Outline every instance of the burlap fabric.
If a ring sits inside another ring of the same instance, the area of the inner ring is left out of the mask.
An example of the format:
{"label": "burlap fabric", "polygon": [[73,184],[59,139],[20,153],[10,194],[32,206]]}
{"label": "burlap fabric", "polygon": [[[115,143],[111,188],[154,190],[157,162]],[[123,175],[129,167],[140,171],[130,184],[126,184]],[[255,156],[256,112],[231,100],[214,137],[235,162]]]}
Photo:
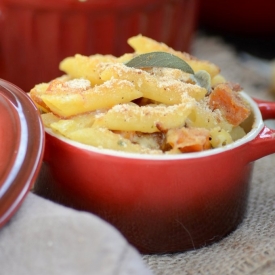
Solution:
{"label": "burlap fabric", "polygon": [[[256,275],[275,274],[275,154],[263,158],[256,162],[249,200],[247,213],[243,222],[236,230],[220,242],[204,248],[189,252],[167,255],[140,255],[134,248],[130,246],[117,230],[93,215],[76,211],[56,204],[31,193],[27,197],[22,206],[13,218],[0,231],[0,275],[33,275],[38,274],[65,275],[82,275],[89,274],[108,275],[153,274],[157,275],[200,274]],[[268,91],[269,87],[268,79],[241,62],[233,48],[227,45],[219,39],[199,36],[194,41],[192,53],[200,58],[211,60],[220,66],[224,75],[229,79],[241,83],[247,93],[259,98],[274,100],[273,94]],[[41,173],[39,180],[50,180]]]}
{"label": "burlap fabric", "polygon": [[[218,243],[198,250],[178,254],[158,256],[157,255],[147,256],[149,255],[142,256],[145,262],[156,275],[189,275],[193,274],[216,275],[262,275],[275,274],[275,154],[256,160],[248,205],[248,210],[244,220],[237,230]],[[275,95],[269,91],[270,85],[270,80],[268,75],[263,75],[254,67],[255,63],[244,63],[232,46],[226,45],[220,38],[199,36],[195,41],[193,47],[193,53],[200,58],[207,59],[219,65],[223,73],[227,78],[240,83],[247,93],[251,95],[262,99],[275,100]],[[274,126],[271,122],[269,126]]]}

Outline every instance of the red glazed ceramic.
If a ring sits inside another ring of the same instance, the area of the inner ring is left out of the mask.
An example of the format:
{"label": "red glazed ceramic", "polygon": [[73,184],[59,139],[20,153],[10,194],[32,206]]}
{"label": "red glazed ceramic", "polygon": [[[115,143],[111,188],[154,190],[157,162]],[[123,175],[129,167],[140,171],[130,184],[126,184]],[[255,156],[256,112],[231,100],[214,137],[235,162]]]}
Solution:
{"label": "red glazed ceramic", "polygon": [[97,53],[104,54],[112,54],[118,56],[130,51],[129,47],[126,42],[128,38],[141,33],[158,41],[164,42],[175,49],[188,52],[193,33],[196,27],[198,0],[102,0],[98,1],[92,0],[38,0],[0,0],[0,77],[12,82],[27,92],[38,83],[49,81],[63,74],[57,69],[60,61],[69,56],[77,54],[90,55]]}
{"label": "red glazed ceramic", "polygon": [[44,145],[44,132],[43,125],[36,107],[25,93],[17,87],[8,82],[0,79],[0,228],[8,221],[18,208],[27,194],[34,184],[39,172],[42,161]]}
{"label": "red glazed ceramic", "polygon": [[224,1],[218,0],[201,0],[200,3],[199,14],[200,23],[204,26],[210,27],[212,29],[235,34],[269,35],[275,34],[274,12],[275,8],[275,0],[261,0],[263,1],[255,0],[228,0]]}
{"label": "red glazed ceramic", "polygon": [[46,129],[46,146],[44,159],[46,168],[54,180],[36,186],[36,192],[54,199],[59,202],[74,208],[91,212],[103,218],[118,228],[127,239],[131,243],[143,253],[172,253],[201,247],[219,240],[236,228],[242,220],[246,207],[250,181],[252,176],[253,162],[262,157],[275,152],[275,131],[268,128],[264,125],[262,118],[275,118],[275,103],[258,101],[259,107],[249,96],[242,94],[253,108],[253,114],[244,126],[249,132],[245,137],[225,147],[197,153],[190,153],[178,155],[143,155],[119,152],[82,145],[59,136]]}

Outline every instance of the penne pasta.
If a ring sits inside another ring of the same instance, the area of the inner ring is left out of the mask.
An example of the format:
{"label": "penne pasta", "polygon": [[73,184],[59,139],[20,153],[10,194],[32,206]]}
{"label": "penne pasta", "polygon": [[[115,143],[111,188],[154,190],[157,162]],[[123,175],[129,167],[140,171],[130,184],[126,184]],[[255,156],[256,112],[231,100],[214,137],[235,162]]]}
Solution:
{"label": "penne pasta", "polygon": [[164,44],[144,36],[138,35],[127,40],[129,44],[135,51],[131,53],[126,53],[119,57],[97,54],[90,56],[77,55],[65,58],[60,64],[60,69],[66,74],[47,83],[38,84],[30,91],[29,95],[41,112],[43,122],[45,126],[65,137],[84,144],[101,148],[143,154],[180,154],[207,150],[224,146],[233,142],[245,136],[247,131],[242,126],[251,113],[250,108],[239,94],[241,86],[228,83],[220,73],[219,67],[208,61],[198,59],[186,53],[176,51]]}

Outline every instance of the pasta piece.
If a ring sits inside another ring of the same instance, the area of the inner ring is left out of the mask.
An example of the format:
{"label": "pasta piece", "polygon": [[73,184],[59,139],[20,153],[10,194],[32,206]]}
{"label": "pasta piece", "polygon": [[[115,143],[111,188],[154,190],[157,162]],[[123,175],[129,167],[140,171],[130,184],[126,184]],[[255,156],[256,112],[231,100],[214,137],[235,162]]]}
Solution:
{"label": "pasta piece", "polygon": [[73,57],[68,57],[61,61],[59,68],[73,78],[84,78],[89,80],[93,86],[98,84],[102,84],[103,82],[99,76],[100,75],[101,67],[102,63],[116,62],[116,57],[115,57],[111,55],[101,55],[99,54],[88,57],[89,56],[85,56],[78,54],[77,54]]}
{"label": "pasta piece", "polygon": [[40,83],[42,84],[35,85],[35,86],[29,93],[29,95],[32,99],[36,105],[38,109],[43,110],[41,111],[46,112],[50,111],[49,109],[43,101],[41,97],[41,96],[45,94],[49,86],[49,84],[47,83]]}
{"label": "pasta piece", "polygon": [[160,105],[154,106],[136,106],[124,104],[115,106],[111,109],[104,115],[95,120],[94,126],[105,127],[112,130],[129,131],[137,131],[145,133],[150,133],[159,132],[158,124],[159,126],[160,124],[163,128],[168,129],[176,127],[182,127],[185,123],[186,118],[190,113],[194,107],[192,99],[184,104],[169,106]]}
{"label": "pasta piece", "polygon": [[155,67],[150,70],[148,70],[148,72],[155,76],[158,82],[162,87],[168,91],[181,91],[182,93],[186,93],[190,96],[194,98],[198,101],[204,98],[207,92],[207,90],[206,89],[199,86],[194,82],[194,78],[192,78],[189,74],[178,69],[165,68],[161,68]]}
{"label": "pasta piece", "polygon": [[132,142],[118,134],[116,134],[109,130],[105,128],[91,127],[93,128],[85,128],[69,133],[68,136],[71,139],[80,142],[84,144],[95,146],[100,148],[111,149],[119,151],[131,152],[140,153],[145,153],[162,154],[162,151],[158,150],[152,150],[143,147],[137,144],[133,144]]}
{"label": "pasta piece", "polygon": [[93,111],[99,109],[111,108],[113,106],[117,104],[126,103],[143,96],[141,92],[135,89],[134,85],[130,81],[113,79],[112,80],[105,82],[101,85],[85,90],[78,89],[69,91],[70,90],[65,89],[59,93],[49,93],[41,97],[43,101],[53,113],[61,117],[68,117],[76,115]]}
{"label": "pasta piece", "polygon": [[211,141],[210,142],[212,147],[215,148],[224,146],[233,142],[231,135],[223,129],[221,129],[219,127],[212,129],[210,132],[211,137]]}
{"label": "pasta piece", "polygon": [[216,76],[212,78],[211,82],[211,86],[213,87],[219,84],[227,82],[226,81],[226,79],[221,75],[220,74],[216,75]]}
{"label": "pasta piece", "polygon": [[233,126],[223,117],[219,109],[217,109],[213,111],[209,106],[209,99],[208,97],[196,103],[197,106],[193,109],[191,113],[188,117],[187,124],[189,127],[198,128],[204,128],[209,130],[218,127],[224,129],[229,132],[230,131],[231,131]]}
{"label": "pasta piece", "polygon": [[78,130],[78,125],[74,122],[76,121],[70,120],[71,119],[65,120],[62,119],[57,122],[52,123],[50,126],[54,131],[59,133],[67,137],[70,133],[75,131]]}
{"label": "pasta piece", "polygon": [[114,78],[120,79],[124,79],[130,81],[135,85],[136,89],[142,92],[143,96],[149,99],[168,105],[179,104],[184,101],[184,99],[187,95],[193,96],[197,99],[200,99],[206,95],[206,89],[199,86],[171,79],[168,81],[158,81],[158,78],[154,76],[143,70],[128,67],[122,64],[116,64],[118,63],[107,66],[106,68],[101,74],[101,78],[104,80],[108,80]]}
{"label": "pasta piece", "polygon": [[47,113],[41,114],[41,116],[43,123],[44,126],[49,128],[50,127],[52,123],[57,122],[61,119],[55,115],[51,112]]}
{"label": "pasta piece", "polygon": [[182,82],[194,84],[196,83],[194,81],[190,74],[178,69],[162,67],[152,67],[151,69],[143,68],[143,70],[145,70],[151,74],[153,74],[158,80],[159,81],[165,81],[173,79]]}
{"label": "pasta piece", "polygon": [[49,83],[43,83],[36,85],[33,89],[32,88],[28,94],[32,99],[39,109],[44,112],[49,112],[50,110],[47,105],[43,102],[42,97],[44,95],[49,93],[50,92],[51,94],[56,93],[61,93],[65,91],[63,90],[67,88],[72,89],[77,88],[83,90],[83,86],[85,88],[90,87],[90,82],[87,80],[80,79],[76,81],[69,78],[66,74],[62,76],[55,79]]}
{"label": "pasta piece", "polygon": [[88,114],[80,115],[76,116],[69,119],[60,119],[51,123],[50,126],[54,131],[56,131],[65,136],[68,136],[68,134],[79,129],[90,127],[92,126],[95,120],[96,112]]}
{"label": "pasta piece", "polygon": [[117,62],[120,63],[124,63],[130,60],[136,56],[136,54],[134,53],[126,53],[121,56],[117,58]]}

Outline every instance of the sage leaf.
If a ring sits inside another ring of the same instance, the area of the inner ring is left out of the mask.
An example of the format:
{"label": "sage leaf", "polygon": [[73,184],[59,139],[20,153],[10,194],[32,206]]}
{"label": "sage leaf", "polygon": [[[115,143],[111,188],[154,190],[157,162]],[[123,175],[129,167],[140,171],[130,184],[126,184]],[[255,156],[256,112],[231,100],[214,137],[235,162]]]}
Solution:
{"label": "sage leaf", "polygon": [[206,89],[208,96],[211,92],[211,77],[209,73],[205,70],[201,70],[195,73],[189,64],[180,58],[170,53],[164,52],[151,52],[149,53],[141,54],[135,57],[129,61],[125,63],[126,66],[131,67],[138,68],[163,67],[177,69],[181,70],[187,73],[191,74],[191,77],[196,84]]}
{"label": "sage leaf", "polygon": [[200,86],[205,88],[207,90],[207,94],[205,95],[209,95],[211,92],[212,91],[211,86],[211,78],[210,74],[206,71],[204,70],[200,70],[195,73],[193,77],[195,82]]}
{"label": "sage leaf", "polygon": [[168,68],[179,69],[185,72],[190,74],[194,74],[194,72],[192,68],[191,68],[189,64],[180,58],[172,54],[165,52],[149,52],[151,53],[147,53],[139,55],[135,57],[129,61],[125,63],[126,66],[131,67],[137,68],[156,67],[164,67]]}

